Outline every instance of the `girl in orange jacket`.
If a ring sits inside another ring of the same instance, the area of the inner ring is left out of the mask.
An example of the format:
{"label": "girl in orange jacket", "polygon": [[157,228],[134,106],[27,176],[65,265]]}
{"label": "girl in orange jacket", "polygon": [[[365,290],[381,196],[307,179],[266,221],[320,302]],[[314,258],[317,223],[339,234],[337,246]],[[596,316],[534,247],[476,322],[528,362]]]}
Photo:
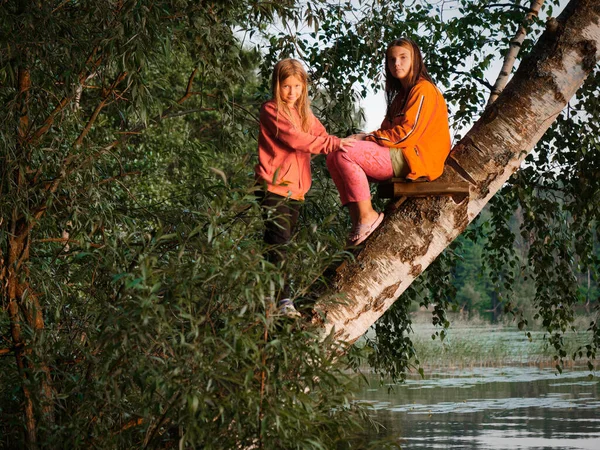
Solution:
{"label": "girl in orange jacket", "polygon": [[[265,223],[264,242],[270,246],[266,258],[275,264],[284,264],[286,259],[286,247],[290,240],[298,218],[300,205],[311,185],[311,174],[310,161],[313,154],[328,154],[342,150],[348,150],[356,140],[350,137],[341,139],[332,135],[328,135],[324,127],[311,111],[307,92],[308,76],[301,63],[293,59],[284,59],[275,65],[272,80],[272,90],[273,98],[262,105],[260,112],[260,126],[258,142],[258,163],[255,167],[255,176],[258,183],[263,185],[265,189],[261,192]],[[289,298],[289,287],[287,282],[280,297],[280,309],[287,315],[293,316],[298,314]]]}
{"label": "girl in orange jacket", "polygon": [[441,93],[433,83],[426,69],[418,46],[410,39],[403,38],[394,41],[387,47],[385,62],[387,112],[380,129],[366,134],[352,135],[361,141],[346,152],[328,155],[327,165],[340,194],[342,204],[348,206],[353,227],[348,239],[348,245],[359,245],[382,223],[384,213],[377,213],[372,206],[368,181],[386,181],[394,176],[414,180],[420,179],[430,181],[439,177],[443,171],[445,160],[449,153],[451,145],[446,104]]}

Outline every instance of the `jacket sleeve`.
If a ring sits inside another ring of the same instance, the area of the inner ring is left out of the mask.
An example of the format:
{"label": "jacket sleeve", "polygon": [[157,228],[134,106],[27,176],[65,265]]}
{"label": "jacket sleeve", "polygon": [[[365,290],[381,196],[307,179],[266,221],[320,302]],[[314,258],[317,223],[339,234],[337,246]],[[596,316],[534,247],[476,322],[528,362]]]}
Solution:
{"label": "jacket sleeve", "polygon": [[297,151],[315,154],[325,153],[326,154],[338,150],[340,146],[340,138],[327,134],[321,123],[313,116],[314,121],[311,131],[316,130],[316,122],[318,122],[324,135],[316,135],[308,133],[296,128],[291,122],[285,113],[281,112],[278,115],[276,106],[272,103],[268,102],[261,107],[260,120],[261,125],[276,140]]}
{"label": "jacket sleeve", "polygon": [[399,124],[389,129],[380,129],[366,135],[365,139],[376,142],[380,145],[392,148],[396,148],[411,147],[415,146],[421,137],[427,125],[434,113],[437,99],[436,88],[428,82],[417,84],[411,91],[406,106],[404,116]]}
{"label": "jacket sleeve", "polygon": [[326,130],[325,128],[319,120],[313,115],[312,120],[313,118],[313,124],[312,129],[314,134],[318,136],[324,137],[328,137],[329,135]]}

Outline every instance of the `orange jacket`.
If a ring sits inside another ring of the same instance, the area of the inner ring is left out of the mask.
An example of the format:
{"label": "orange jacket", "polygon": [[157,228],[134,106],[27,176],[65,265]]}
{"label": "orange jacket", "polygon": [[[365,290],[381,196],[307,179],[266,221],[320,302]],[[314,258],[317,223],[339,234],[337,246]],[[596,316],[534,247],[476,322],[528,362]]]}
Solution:
{"label": "orange jacket", "polygon": [[[277,110],[276,103],[272,100],[263,104],[260,111],[260,128],[258,142],[258,152],[259,162],[255,167],[255,175],[257,180],[266,182],[268,191],[279,195],[297,200],[304,200],[304,196],[309,189],[312,181],[310,164],[311,154],[329,153],[338,150],[340,146],[340,138],[327,134],[324,127],[316,117],[312,115],[312,126],[309,132],[304,132],[293,124],[289,119],[286,113]],[[296,110],[292,107],[291,112],[296,123],[300,125],[300,118]]]}
{"label": "orange jacket", "polygon": [[[383,146],[390,147],[390,151],[401,151],[410,168],[410,172],[406,177],[413,180],[424,176],[430,181],[439,177],[443,172],[445,161],[450,151],[451,143],[449,130],[447,106],[441,93],[433,84],[421,78],[409,93],[404,107],[391,110],[401,111],[391,121],[386,117],[383,122],[380,129],[368,134],[365,139],[374,141]],[[394,101],[402,101],[401,98]]]}

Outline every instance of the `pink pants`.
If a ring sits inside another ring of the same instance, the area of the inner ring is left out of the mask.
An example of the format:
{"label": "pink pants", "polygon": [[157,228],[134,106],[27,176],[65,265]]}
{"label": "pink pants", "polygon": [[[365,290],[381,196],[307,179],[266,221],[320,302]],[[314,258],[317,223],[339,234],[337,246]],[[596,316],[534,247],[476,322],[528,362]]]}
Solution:
{"label": "pink pants", "polygon": [[342,205],[346,205],[351,202],[355,202],[371,199],[369,181],[381,182],[392,178],[393,172],[389,149],[370,141],[358,141],[347,152],[341,151],[331,152],[327,157],[327,165],[333,180],[340,194]]}

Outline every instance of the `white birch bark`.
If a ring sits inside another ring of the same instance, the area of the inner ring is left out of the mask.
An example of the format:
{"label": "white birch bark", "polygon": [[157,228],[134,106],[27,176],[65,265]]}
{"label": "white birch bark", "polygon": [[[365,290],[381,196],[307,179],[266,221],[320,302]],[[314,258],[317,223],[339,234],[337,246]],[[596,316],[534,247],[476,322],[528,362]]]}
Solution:
{"label": "white birch bark", "polygon": [[499,75],[491,91],[487,104],[488,106],[496,100],[506,85],[522,45],[527,33],[526,26],[532,22],[534,17],[538,16],[539,12],[544,0],[532,0],[528,11],[523,22],[519,27],[516,34],[510,42],[509,48],[506,55]]}
{"label": "white birch bark", "polygon": [[[577,90],[600,58],[600,0],[572,0],[559,17],[548,21],[547,28],[527,60],[522,62],[516,74],[494,104],[487,108],[481,118],[451,152],[442,181],[455,181],[465,179],[471,182],[470,197],[457,204],[449,197],[412,198],[403,203],[399,208],[385,219],[381,227],[368,239],[364,248],[355,260],[340,267],[328,293],[320,298],[314,308],[323,320],[321,325],[326,336],[333,331],[336,340],[353,343],[382,315],[412,282],[466,227],[514,172]],[[344,304],[339,303],[340,294],[345,300]]]}

